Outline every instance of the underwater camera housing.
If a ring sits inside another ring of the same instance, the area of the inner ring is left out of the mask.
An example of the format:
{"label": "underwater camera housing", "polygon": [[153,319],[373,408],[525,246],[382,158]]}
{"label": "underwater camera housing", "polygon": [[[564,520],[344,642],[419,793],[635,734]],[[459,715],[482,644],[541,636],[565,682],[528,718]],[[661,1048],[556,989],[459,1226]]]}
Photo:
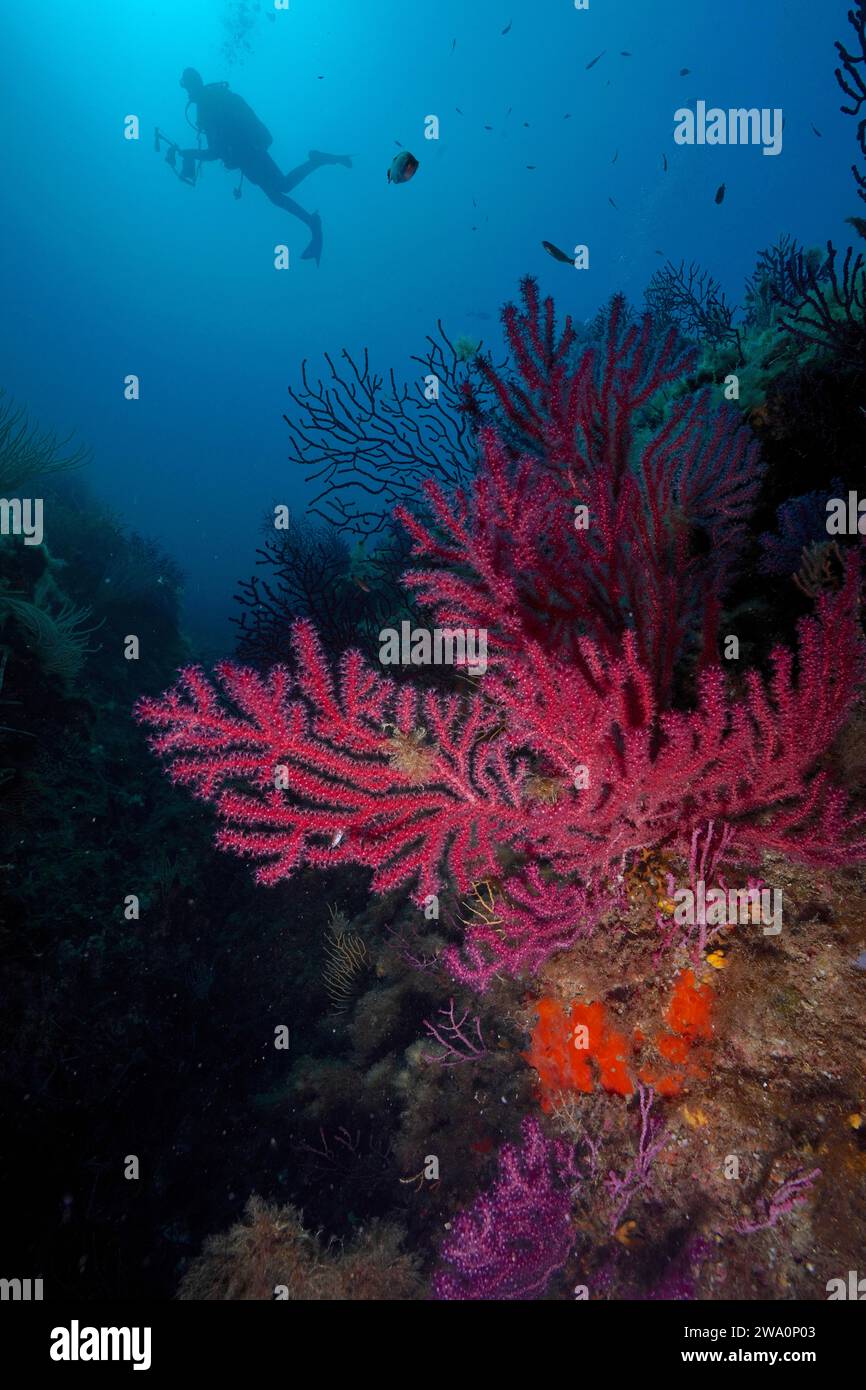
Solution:
{"label": "underwater camera housing", "polygon": [[163,143],[167,146],[165,157],[165,161],[180,180],[194,186],[196,181],[196,172],[195,161],[191,154],[184,155],[180,172],[177,168],[177,156],[180,151],[180,146],[168,137],[156,127],[154,131],[154,150],[159,152]]}

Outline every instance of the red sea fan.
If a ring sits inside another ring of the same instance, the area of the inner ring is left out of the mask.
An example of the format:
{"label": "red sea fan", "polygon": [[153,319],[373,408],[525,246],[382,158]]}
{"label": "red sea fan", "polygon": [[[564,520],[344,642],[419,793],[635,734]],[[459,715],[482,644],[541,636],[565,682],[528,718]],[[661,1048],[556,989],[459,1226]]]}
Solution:
{"label": "red sea fan", "polygon": [[[814,615],[800,623],[798,653],[775,649],[768,679],[749,671],[738,694],[717,659],[715,624],[760,477],[754,445],[725,408],[711,409],[706,393],[684,398],[663,413],[656,396],[683,368],[670,337],[655,347],[651,322],[623,328],[623,303],[614,301],[604,350],[588,349],[574,365],[574,335],[569,325],[557,339],[551,301],[541,306],[532,282],[524,286],[525,313],[510,308],[505,317],[520,380],[506,384],[489,368],[510,443],[486,426],[473,490],[449,497],[429,482],[432,522],[401,514],[427,567],[405,576],[441,627],[487,629],[490,668],[472,695],[422,693],[373,672],[357,651],[345,654],[335,683],[310,623],[293,627],[294,672],[279,666],[267,678],[228,662],[217,668],[221,692],[197,669],[186,670],[177,689],[137,706],[173,779],[218,808],[220,846],[259,861],[258,880],[275,883],[303,864],[321,867],[352,863],[370,868],[375,893],[411,883],[417,902],[448,887],[468,895],[483,881],[498,881],[492,918],[467,918],[464,946],[446,953],[458,977],[484,987],[497,971],[535,970],[547,956],[590,932],[613,900],[613,883],[630,854],[651,846],[685,851],[708,821],[724,826],[727,851],[756,861],[769,848],[818,864],[841,864],[866,855],[866,817],[850,815],[846,796],[817,768],[852,708],[863,663],[857,559],[850,559],[842,589],[819,597]],[[710,540],[710,551],[700,559],[692,553],[695,526]],[[573,527],[574,506],[587,506],[588,528]],[[516,458],[515,438],[532,450]]]}
{"label": "red sea fan", "polygon": [[458,490],[450,500],[432,480],[425,487],[435,521],[422,523],[401,506],[396,513],[412,535],[415,555],[434,567],[413,569],[404,579],[442,625],[488,629],[492,661],[518,659],[526,642],[541,641],[551,656],[571,661],[579,636],[589,637],[608,657],[619,653],[625,632],[633,631],[638,651],[662,703],[670,697],[676,660],[692,645],[711,647],[720,599],[736,566],[762,475],[757,446],[732,406],[712,403],[709,389],[679,398],[660,424],[659,394],[686,371],[691,361],[676,350],[674,333],[654,345],[652,319],[624,327],[624,301],[613,300],[604,348],[589,347],[573,366],[574,336],[569,324],[558,341],[553,340],[551,300],[540,306],[534,281],[523,282],[525,313],[508,308],[503,317],[520,377],[506,382],[488,363],[486,370],[513,439],[526,446],[527,453],[515,462],[512,444],[490,425],[480,431],[482,462],[470,496]]}
{"label": "red sea fan", "polygon": [[[793,681],[791,653],[778,649],[769,688],[751,672],[747,701],[733,702],[717,666],[702,674],[697,709],[659,713],[631,637],[620,660],[606,664],[588,643],[582,649],[585,670],[552,666],[537,648],[506,677],[492,677],[489,697],[421,694],[374,674],[357,653],[347,653],[336,688],[314,633],[303,621],[293,631],[299,678],[278,667],[267,678],[227,662],[216,669],[227,702],[198,668],[187,669],[174,691],[138,703],[137,716],[156,730],[151,746],[168,761],[172,779],[215,805],[222,822],[219,846],[262,861],[258,881],[273,884],[304,863],[323,868],[352,862],[374,870],[372,891],[383,892],[412,880],[419,900],[452,882],[462,892],[500,872],[500,851],[507,846],[535,865],[543,861],[563,878],[580,873],[585,886],[632,850],[661,843],[686,845],[696,825],[711,817],[731,823],[742,846],[780,849],[817,863],[842,863],[864,848],[863,817],[848,822],[845,795],[810,770],[837,732],[851,703],[863,647],[857,622],[857,569],[852,562],[844,590],[819,601],[818,616],[801,624],[799,681]],[[499,968],[521,962],[535,968],[542,957],[591,929],[597,917],[585,887],[546,886],[533,871],[509,898],[509,929],[469,937]],[[545,757],[554,775],[542,778],[530,770],[532,753]]]}
{"label": "red sea fan", "polygon": [[161,697],[138,702],[137,717],[157,730],[151,745],[168,763],[172,780],[214,804],[224,825],[217,836],[220,847],[264,862],[256,874],[260,883],[276,883],[304,862],[321,868],[351,862],[374,869],[373,890],[379,893],[414,879],[419,897],[438,891],[446,868],[461,891],[497,871],[496,847],[526,841],[534,806],[525,804],[521,790],[526,761],[512,755],[513,738],[503,731],[489,737],[499,724],[495,710],[479,698],[462,701],[456,695],[420,694],[373,673],[356,651],[346,654],[336,688],[313,628],[301,621],[292,629],[298,675],[296,683],[286,667],[275,668],[267,678],[226,661],[216,668],[223,695],[197,667],[184,670],[178,686]]}

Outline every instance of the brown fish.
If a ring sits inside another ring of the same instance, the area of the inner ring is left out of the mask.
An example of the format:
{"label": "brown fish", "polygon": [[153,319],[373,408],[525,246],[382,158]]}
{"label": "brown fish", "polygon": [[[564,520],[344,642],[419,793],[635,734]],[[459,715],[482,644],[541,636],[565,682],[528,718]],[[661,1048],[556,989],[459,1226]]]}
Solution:
{"label": "brown fish", "polygon": [[543,240],[541,244],[550,256],[557,261],[573,266],[574,264],[573,258],[568,255],[558,247],[548,241]]}
{"label": "brown fish", "polygon": [[419,166],[419,161],[408,151],[404,150],[394,158],[387,172],[387,179],[389,183],[400,184],[407,182],[413,177]]}
{"label": "brown fish", "polygon": [[715,204],[718,205],[722,204],[724,200],[726,191],[726,186],[723,182],[719,187],[715,195]]}

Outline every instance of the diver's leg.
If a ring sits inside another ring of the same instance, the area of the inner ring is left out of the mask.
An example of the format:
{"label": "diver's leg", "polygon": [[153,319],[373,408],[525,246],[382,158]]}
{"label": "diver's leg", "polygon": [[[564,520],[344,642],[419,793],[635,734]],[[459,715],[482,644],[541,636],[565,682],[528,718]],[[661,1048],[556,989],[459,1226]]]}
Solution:
{"label": "diver's leg", "polygon": [[303,222],[309,229],[311,233],[311,239],[310,243],[302,255],[302,259],[314,259],[318,266],[322,250],[322,228],[321,219],[318,212],[309,214],[302,206],[286,196],[279,190],[271,188],[263,188],[266,195],[273,204],[288,212]]}
{"label": "diver's leg", "polygon": [[317,169],[326,165],[340,164],[348,168],[352,167],[351,157],[347,155],[332,155],[317,151],[310,151],[306,162],[282,176],[280,186],[282,190],[288,192]]}

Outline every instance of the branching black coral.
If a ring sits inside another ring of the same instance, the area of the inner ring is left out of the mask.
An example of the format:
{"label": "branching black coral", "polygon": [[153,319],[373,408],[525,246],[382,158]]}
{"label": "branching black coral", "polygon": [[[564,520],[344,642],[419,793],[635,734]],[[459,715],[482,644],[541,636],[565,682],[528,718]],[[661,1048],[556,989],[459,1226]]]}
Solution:
{"label": "branching black coral", "polygon": [[840,271],[837,267],[837,252],[831,241],[827,243],[828,258],[820,267],[810,256],[799,253],[792,261],[792,284],[789,293],[781,302],[786,312],[779,322],[799,342],[815,345],[832,354],[841,363],[857,368],[866,366],[866,277],[862,253],[855,256],[852,247],[847,249]]}
{"label": "branching black coral", "polygon": [[337,656],[349,647],[358,647],[372,658],[378,654],[379,632],[395,612],[412,611],[398,581],[409,562],[409,543],[402,533],[391,532],[378,537],[373,549],[353,548],[336,527],[293,522],[285,531],[273,532],[256,553],[261,573],[239,583],[235,599],[240,606],[240,615],[232,620],[238,627],[237,655],[257,666],[291,660],[290,628],[293,621],[301,617],[314,621],[328,651]]}
{"label": "branching black coral", "polygon": [[685,338],[702,340],[711,344],[738,340],[738,332],[733,323],[735,308],[727,303],[719,282],[693,262],[688,267],[684,261],[677,267],[670,261],[654,274],[646,291],[646,309],[660,323],[676,326]]}
{"label": "branching black coral", "polygon": [[372,368],[367,349],[359,361],[343,348],[341,369],[327,353],[328,378],[312,381],[305,361],[301,368],[302,386],[288,389],[295,411],[284,416],[290,430],[292,458],[307,469],[307,479],[320,485],[309,509],[333,526],[361,536],[381,532],[398,502],[417,499],[424,479],[433,475],[446,490],[467,483],[476,467],[476,425],[464,406],[464,392],[471,383],[484,393],[484,384],[473,358],[468,359],[461,344],[452,343],[440,322],[424,353],[411,359],[422,369],[414,383],[401,382],[393,369],[382,375]]}
{"label": "branching black coral", "polygon": [[[841,59],[841,66],[835,70],[836,79],[840,87],[852,104],[840,107],[844,114],[860,117],[866,98],[866,81],[863,76],[866,71],[866,4],[861,0],[856,7],[848,11],[848,19],[855,32],[860,48],[859,55],[849,52],[840,40],[834,44]],[[852,170],[860,198],[866,201],[866,174],[854,164]],[[857,136],[862,157],[866,162],[866,115],[858,121]]]}
{"label": "branching black coral", "polygon": [[806,272],[813,268],[820,279],[826,276],[821,252],[816,249],[805,251],[793,237],[784,233],[774,245],[760,252],[754,273],[746,282],[745,320],[747,327],[762,329],[768,327],[774,319],[779,306],[802,299],[807,289]]}

